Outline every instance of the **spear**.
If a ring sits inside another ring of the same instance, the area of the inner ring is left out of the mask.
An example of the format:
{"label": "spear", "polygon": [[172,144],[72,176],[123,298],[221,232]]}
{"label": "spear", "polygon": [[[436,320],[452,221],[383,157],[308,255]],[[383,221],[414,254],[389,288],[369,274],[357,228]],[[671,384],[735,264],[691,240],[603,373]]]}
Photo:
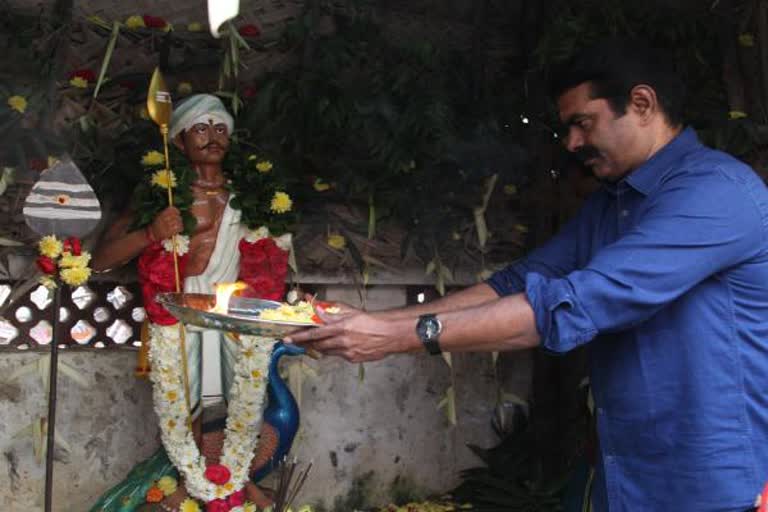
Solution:
{"label": "spear", "polygon": [[[163,139],[165,167],[165,171],[168,177],[167,184],[168,206],[173,207],[173,198],[169,151],[168,135],[172,111],[172,105],[171,96],[160,69],[156,67],[152,76],[149,87],[147,99],[147,107],[150,118],[158,125]],[[191,428],[191,416],[190,395],[185,336],[183,325],[179,322],[179,327],[185,397],[187,409],[187,423]],[[177,251],[177,241],[175,235],[171,237],[176,293],[182,293]]]}

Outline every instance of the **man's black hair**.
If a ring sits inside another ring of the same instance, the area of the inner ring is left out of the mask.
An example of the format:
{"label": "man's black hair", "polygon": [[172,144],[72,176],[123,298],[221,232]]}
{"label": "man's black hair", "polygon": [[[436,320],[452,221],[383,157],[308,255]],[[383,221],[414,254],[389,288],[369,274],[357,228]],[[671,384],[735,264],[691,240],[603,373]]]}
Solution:
{"label": "man's black hair", "polygon": [[641,84],[649,86],[655,91],[658,101],[670,124],[676,126],[683,123],[684,106],[686,93],[684,84],[676,71],[669,53],[654,48],[643,41],[611,38],[603,41],[584,50],[573,59],[554,73],[550,85],[550,91],[553,98],[557,99],[565,92],[585,82],[591,82],[591,97],[606,99],[616,115],[625,115],[632,88]]}

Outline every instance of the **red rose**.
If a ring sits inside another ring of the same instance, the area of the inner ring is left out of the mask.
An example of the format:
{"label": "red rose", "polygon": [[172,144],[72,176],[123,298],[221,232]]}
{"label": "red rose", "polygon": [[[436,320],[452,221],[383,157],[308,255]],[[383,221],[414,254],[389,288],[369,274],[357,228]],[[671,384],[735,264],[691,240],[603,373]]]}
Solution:
{"label": "red rose", "polygon": [[146,27],[151,28],[159,28],[161,29],[166,27],[167,23],[163,18],[148,15],[144,15],[143,20]]}
{"label": "red rose", "polygon": [[288,251],[279,248],[272,238],[264,238],[252,243],[241,240],[239,247],[241,254],[240,271],[239,278],[250,286],[243,296],[274,300],[279,300],[283,297],[285,290],[285,280],[288,269]]}
{"label": "red rose", "polygon": [[204,475],[206,479],[217,485],[224,485],[230,480],[231,474],[228,468],[221,464],[212,464],[205,469]]}
{"label": "red rose", "polygon": [[80,256],[82,251],[80,238],[75,237],[71,237],[66,240],[70,243],[71,249],[71,253],[76,256]]}
{"label": "red rose", "polygon": [[47,256],[42,256],[42,255],[37,258],[36,263],[39,269],[44,273],[51,275],[56,274],[57,266],[54,260]]}
{"label": "red rose", "polygon": [[223,499],[216,499],[211,501],[206,504],[206,512],[229,512],[231,509],[230,505]]}
{"label": "red rose", "polygon": [[[141,287],[144,307],[150,321],[159,325],[172,325],[178,322],[170,313],[156,301],[156,296],[160,293],[175,292],[175,274],[172,254],[164,250],[160,242],[155,242],[146,248],[139,257],[138,264],[138,276]],[[188,253],[178,258],[180,276],[184,277]]]}
{"label": "red rose", "polygon": [[73,71],[69,73],[68,77],[70,80],[76,77],[82,78],[84,80],[88,82],[94,82],[96,79],[96,75],[94,71],[90,69],[79,69]]}
{"label": "red rose", "polygon": [[242,93],[242,97],[248,99],[255,97],[258,91],[258,89],[254,86],[246,86],[248,87],[244,87]]}
{"label": "red rose", "polygon": [[253,24],[249,24],[241,27],[238,30],[241,36],[246,37],[251,37],[256,38],[260,36],[261,34],[259,27]]}
{"label": "red rose", "polygon": [[227,502],[230,507],[235,507],[244,505],[246,496],[245,497],[245,492],[242,488],[241,490],[235,492],[227,497]]}

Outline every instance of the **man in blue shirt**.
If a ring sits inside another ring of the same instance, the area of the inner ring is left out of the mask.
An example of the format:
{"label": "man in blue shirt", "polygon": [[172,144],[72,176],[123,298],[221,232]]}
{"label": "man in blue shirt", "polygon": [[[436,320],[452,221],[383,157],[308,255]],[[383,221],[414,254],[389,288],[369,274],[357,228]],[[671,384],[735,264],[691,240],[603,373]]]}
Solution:
{"label": "man in blue shirt", "polygon": [[511,350],[538,346],[559,354],[588,343],[591,347],[591,377],[600,447],[593,502],[595,511],[743,511],[751,508],[768,475],[768,191],[759,177],[745,163],[701,145],[692,129],[682,127],[683,87],[662,56],[636,43],[613,43],[586,51],[554,81],[560,119],[566,127],[565,144],[603,183],[603,187],[589,198],[577,216],[547,244],[482,283],[429,304],[374,314],[344,308],[337,316],[320,313],[327,326],[294,334],[290,339],[353,361],[375,360],[397,352]]}

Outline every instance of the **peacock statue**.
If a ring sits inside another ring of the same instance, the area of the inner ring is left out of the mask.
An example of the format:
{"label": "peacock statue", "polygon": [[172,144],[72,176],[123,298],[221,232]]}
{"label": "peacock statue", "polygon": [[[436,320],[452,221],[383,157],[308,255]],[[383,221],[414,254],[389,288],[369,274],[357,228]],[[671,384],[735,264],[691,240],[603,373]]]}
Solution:
{"label": "peacock statue", "polygon": [[[298,346],[280,342],[275,345],[270,359],[267,389],[268,404],[264,411],[259,445],[251,466],[251,481],[256,484],[269,474],[290,450],[299,426],[299,411],[297,403],[290,390],[280,375],[278,365],[283,355],[293,356],[305,354],[305,350]],[[103,494],[93,506],[89,512],[126,512],[159,510],[152,505],[148,505],[145,498],[149,489],[163,476],[171,476],[178,479],[179,475],[161,446],[153,455],[133,468],[124,480]],[[203,452],[208,462],[216,463],[221,452],[224,436],[224,418],[203,426]]]}

